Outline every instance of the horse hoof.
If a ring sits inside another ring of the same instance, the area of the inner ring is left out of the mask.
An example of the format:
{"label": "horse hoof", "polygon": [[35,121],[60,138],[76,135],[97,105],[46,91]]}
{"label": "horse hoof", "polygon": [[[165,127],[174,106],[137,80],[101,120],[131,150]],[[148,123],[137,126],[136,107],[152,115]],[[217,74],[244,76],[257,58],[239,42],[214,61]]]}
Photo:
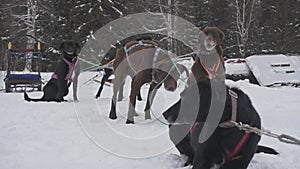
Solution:
{"label": "horse hoof", "polygon": [[122,98],[118,98],[117,101],[119,102],[123,100],[123,96]]}
{"label": "horse hoof", "polygon": [[113,120],[117,119],[117,116],[115,115],[109,115],[109,118]]}
{"label": "horse hoof", "polygon": [[127,119],[126,124],[134,124],[134,121],[132,120]]}
{"label": "horse hoof", "polygon": [[146,110],[148,111],[145,111],[145,120],[150,119],[152,119],[150,114],[150,110]]}

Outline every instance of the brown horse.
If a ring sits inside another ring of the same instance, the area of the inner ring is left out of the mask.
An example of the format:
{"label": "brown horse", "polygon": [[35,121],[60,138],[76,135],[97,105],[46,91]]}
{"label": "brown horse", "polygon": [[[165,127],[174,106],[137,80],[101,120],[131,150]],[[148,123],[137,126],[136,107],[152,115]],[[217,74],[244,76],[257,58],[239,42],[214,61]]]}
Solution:
{"label": "brown horse", "polygon": [[[202,79],[206,78],[207,77],[211,79],[224,80],[225,80],[225,68],[224,63],[223,52],[222,47],[225,36],[224,34],[219,28],[215,27],[207,27],[201,31],[204,33],[200,35],[200,50],[191,69],[191,71],[194,77],[196,82],[198,82]],[[192,79],[190,77],[188,83],[190,84],[192,83]]]}
{"label": "brown horse", "polygon": [[152,98],[150,98],[152,92],[157,86],[160,87],[163,83],[166,90],[170,91],[174,91],[177,87],[177,81],[179,78],[181,72],[186,71],[188,76],[188,71],[184,65],[174,63],[174,61],[158,47],[157,43],[151,40],[140,40],[138,41],[132,41],[125,44],[123,48],[117,49],[115,61],[113,66],[115,71],[115,76],[113,88],[113,95],[111,104],[111,108],[109,118],[113,119],[117,119],[116,110],[116,98],[120,87],[125,80],[128,75],[132,78],[131,86],[129,107],[127,119],[126,123],[134,123],[134,116],[138,115],[135,110],[136,101],[136,97],[139,92],[142,85],[151,82],[150,87],[147,98],[147,101],[145,109],[145,119],[151,119],[150,111],[150,99],[153,99],[155,92],[152,94]]}

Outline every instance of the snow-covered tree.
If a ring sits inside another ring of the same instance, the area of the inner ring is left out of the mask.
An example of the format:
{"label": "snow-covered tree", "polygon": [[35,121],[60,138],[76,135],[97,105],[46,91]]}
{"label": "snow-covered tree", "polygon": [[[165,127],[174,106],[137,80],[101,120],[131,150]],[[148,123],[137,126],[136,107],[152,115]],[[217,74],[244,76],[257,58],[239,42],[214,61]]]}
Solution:
{"label": "snow-covered tree", "polygon": [[235,0],[235,4],[234,6],[236,10],[235,22],[236,26],[237,43],[239,48],[239,52],[242,57],[245,57],[247,48],[247,44],[249,37],[250,29],[254,20],[255,8],[255,4],[256,0]]}

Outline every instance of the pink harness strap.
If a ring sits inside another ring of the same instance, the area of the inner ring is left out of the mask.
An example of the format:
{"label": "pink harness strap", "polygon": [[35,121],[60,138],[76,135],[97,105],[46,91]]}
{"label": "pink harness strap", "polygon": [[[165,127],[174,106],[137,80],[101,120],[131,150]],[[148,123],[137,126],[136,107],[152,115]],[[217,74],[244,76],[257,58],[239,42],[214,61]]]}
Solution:
{"label": "pink harness strap", "polygon": [[56,79],[58,78],[57,74],[53,73],[51,77],[51,78]]}
{"label": "pink harness strap", "polygon": [[63,58],[63,60],[64,60],[67,65],[68,63],[69,69],[67,76],[66,74],[65,80],[69,80],[67,81],[72,82],[73,80],[72,76],[75,69],[76,64],[77,66],[78,60],[76,60],[76,61],[73,65],[73,63],[68,61],[67,59]]}
{"label": "pink harness strap", "polygon": [[245,133],[244,135],[236,147],[235,147],[233,152],[229,152],[231,151],[229,150],[228,149],[224,147],[225,153],[226,154],[225,161],[228,162],[232,160],[239,152],[244,145],[248,138],[250,134],[251,133]]}
{"label": "pink harness strap", "polygon": [[[72,76],[76,66],[78,62],[78,61],[77,59],[75,63],[73,63],[71,62],[64,58],[63,57],[64,62],[68,65],[69,70],[65,78],[65,80],[70,81],[68,82],[72,82],[73,80]],[[52,78],[56,79],[58,78],[57,74],[53,73],[52,76]]]}
{"label": "pink harness strap", "polygon": [[194,124],[189,131],[190,133],[191,135],[197,126],[198,126],[199,122],[195,122]]}
{"label": "pink harness strap", "polygon": [[[225,158],[225,162],[229,162],[230,161],[239,153],[241,149],[244,145],[248,139],[250,134],[251,133],[245,133],[244,135],[238,144],[234,149],[232,153],[228,148],[224,147],[223,146],[225,153],[226,157]],[[195,122],[194,124],[189,131],[191,135],[192,133],[193,135],[193,133],[195,129],[199,124],[199,122]]]}

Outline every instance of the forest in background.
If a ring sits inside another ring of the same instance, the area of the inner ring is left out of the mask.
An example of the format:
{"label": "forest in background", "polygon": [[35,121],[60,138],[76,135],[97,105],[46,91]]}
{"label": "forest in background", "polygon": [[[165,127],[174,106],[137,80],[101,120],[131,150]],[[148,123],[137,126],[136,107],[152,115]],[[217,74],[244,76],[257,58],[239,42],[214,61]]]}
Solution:
{"label": "forest in background", "polygon": [[[59,44],[64,40],[71,39],[79,42],[81,46],[98,30],[105,25],[110,22],[124,16],[141,12],[148,12],[169,13],[173,15],[179,16],[192,23],[201,29],[207,26],[216,26],[225,32],[224,56],[227,58],[246,57],[253,54],[300,54],[300,0],[191,0],[84,0],[1,0],[0,9],[0,69],[5,71],[7,59],[5,55],[8,41],[15,36],[27,34],[37,37],[42,43],[42,50],[44,59],[44,71],[51,71],[58,56],[52,51],[59,48]],[[20,41],[16,46],[26,46],[27,41]]]}

